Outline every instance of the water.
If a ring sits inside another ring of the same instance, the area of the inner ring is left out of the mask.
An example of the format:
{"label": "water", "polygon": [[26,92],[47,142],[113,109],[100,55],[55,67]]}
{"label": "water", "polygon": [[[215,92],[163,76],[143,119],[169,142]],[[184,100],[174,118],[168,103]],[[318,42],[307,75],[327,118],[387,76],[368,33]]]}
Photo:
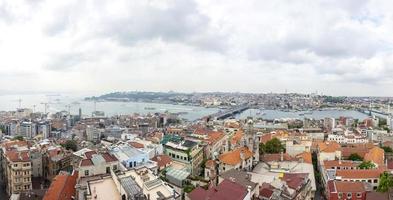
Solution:
{"label": "water", "polygon": [[[277,110],[265,110],[253,109],[249,109],[235,116],[238,119],[243,119],[248,117],[249,116],[256,117],[260,117],[264,119],[272,119],[289,118],[302,119],[306,118],[321,119],[326,118],[324,117],[338,118],[341,116],[349,117],[353,117],[353,118],[362,120],[368,118],[369,116],[363,113],[357,111],[351,110],[337,110],[339,109],[331,110],[316,110],[311,113],[303,112],[305,111],[288,112]],[[265,113],[262,115],[260,114]]]}
{"label": "water", "polygon": [[[56,95],[34,94],[30,95],[0,95],[0,111],[7,111],[16,110],[19,106],[19,99],[21,99],[21,107],[34,109],[32,108],[36,104],[35,111],[44,112],[45,108],[44,103],[48,103],[47,111],[53,113],[64,110],[68,111],[67,105],[71,105],[70,110],[71,114],[77,114],[80,107],[84,116],[90,116],[94,109],[94,102],[85,101],[82,99],[86,96],[66,95]],[[179,105],[153,103],[135,102],[97,102],[96,107],[97,110],[105,112],[106,116],[111,116],[119,114],[129,114],[138,113],[143,114],[160,112],[163,113],[166,111],[173,113],[183,112],[187,112],[186,114],[182,114],[181,117],[191,121],[198,119],[213,113],[218,112],[219,109],[215,108],[208,108],[195,106]],[[322,119],[326,117],[331,117],[338,118],[341,116],[351,117],[362,120],[368,117],[367,115],[356,111],[346,110],[331,110],[313,111],[312,114],[299,115],[305,112],[300,111],[296,112],[286,112],[278,110],[267,110],[249,109],[235,116],[238,119],[243,119],[249,117],[247,116],[260,117],[266,119],[293,118],[303,119],[304,117],[318,119]],[[146,110],[145,108],[154,108],[154,110]],[[257,114],[260,112],[265,113],[264,115]]]}
{"label": "water", "polygon": [[[48,103],[47,112],[53,113],[70,109],[71,114],[78,114],[80,107],[82,111],[83,116],[90,116],[95,109],[94,106],[94,102],[83,100],[84,96],[51,95],[39,94],[32,95],[0,95],[0,111],[7,111],[16,110],[19,106],[19,99],[22,99],[20,107],[34,109],[35,104],[35,111],[44,112],[46,106],[42,103]],[[96,109],[100,111],[104,111],[106,116],[111,116],[121,114],[129,114],[138,113],[143,114],[160,112],[159,113],[169,112],[172,113],[187,112],[180,117],[191,121],[198,119],[213,113],[218,112],[219,109],[213,108],[207,108],[195,106],[150,103],[138,102],[96,102]],[[144,108],[154,108],[154,110],[148,110]],[[70,104],[70,108],[66,107]]]}

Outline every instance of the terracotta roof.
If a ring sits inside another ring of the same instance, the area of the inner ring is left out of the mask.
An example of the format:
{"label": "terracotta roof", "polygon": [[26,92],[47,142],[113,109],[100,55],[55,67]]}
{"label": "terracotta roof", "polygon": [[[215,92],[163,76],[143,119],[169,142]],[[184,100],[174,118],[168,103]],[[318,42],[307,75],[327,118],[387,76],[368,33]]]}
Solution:
{"label": "terracotta roof", "polygon": [[334,181],[334,182],[336,189],[337,192],[353,192],[351,193],[358,192],[365,192],[366,190],[363,182],[359,182],[341,181]]}
{"label": "terracotta roof", "polygon": [[81,167],[86,166],[90,166],[94,165],[94,164],[91,159],[83,159],[80,164],[80,166],[83,166]]}
{"label": "terracotta roof", "polygon": [[91,159],[93,155],[97,154],[97,152],[95,151],[89,151],[85,153],[85,155],[87,159]]}
{"label": "terracotta roof", "polygon": [[197,188],[187,195],[192,200],[243,200],[247,194],[247,188],[234,182],[225,179],[216,187],[205,190],[200,187]]}
{"label": "terracotta roof", "polygon": [[208,133],[208,137],[207,141],[209,144],[213,144],[217,142],[222,139],[225,135],[223,132],[217,131],[213,131]]}
{"label": "terracotta roof", "polygon": [[29,152],[27,151],[22,152],[14,151],[6,151],[6,156],[10,161],[15,162],[29,162],[30,160]]}
{"label": "terracotta roof", "polygon": [[330,153],[335,152],[340,150],[341,146],[337,142],[333,142],[331,141],[329,142],[322,142],[318,144],[319,150],[322,152]]}
{"label": "terracotta roof", "polygon": [[367,147],[365,146],[356,146],[352,147],[343,147],[341,148],[342,156],[344,157],[348,157],[352,154],[356,154],[355,153],[359,155],[360,157],[364,158],[365,154],[369,151]]}
{"label": "terracotta roof", "polygon": [[133,142],[128,142],[128,144],[135,148],[144,148],[144,145],[140,143],[136,142],[131,141]]}
{"label": "terracotta roof", "polygon": [[170,163],[172,162],[172,160],[170,156],[164,154],[162,155],[158,155],[154,156],[151,160],[155,161],[156,162],[157,162],[158,167],[164,167]]}
{"label": "terracotta roof", "polygon": [[265,143],[272,139],[272,135],[273,134],[270,133],[262,135],[261,139],[260,137],[260,142],[263,143]]}
{"label": "terracotta roof", "polygon": [[106,152],[106,153],[101,154],[101,155],[105,160],[107,162],[114,162],[119,160],[114,156]]}
{"label": "terracotta roof", "polygon": [[302,158],[304,163],[307,163],[312,164],[312,156],[310,152],[304,152],[302,153],[301,153],[297,155],[296,154],[296,158]]}
{"label": "terracotta roof", "polygon": [[262,188],[260,191],[259,195],[261,196],[259,197],[263,197],[269,199],[270,199],[270,198],[272,195],[274,191],[272,189],[266,188]]}
{"label": "terracotta roof", "polygon": [[289,188],[296,190],[299,190],[303,184],[308,177],[308,173],[285,173],[283,177],[282,176],[282,180],[286,182]]}
{"label": "terracotta roof", "polygon": [[9,141],[2,144],[3,147],[8,150],[9,149],[13,148],[14,147],[19,147],[26,146],[26,147],[30,146],[28,142],[26,141],[22,141],[16,140],[14,141]]}
{"label": "terracotta roof", "polygon": [[357,170],[336,170],[336,176],[339,176],[346,179],[353,179],[370,178],[379,178],[380,176],[384,171],[385,170],[377,169],[366,169],[362,170],[361,169]]}
{"label": "terracotta roof", "polygon": [[75,172],[71,175],[64,174],[62,173],[56,176],[53,180],[50,186],[43,199],[44,200],[69,200],[74,196],[75,198],[75,188],[76,182],[78,175],[78,171],[73,171]]}
{"label": "terracotta roof", "polygon": [[240,130],[236,132],[231,139],[231,144],[238,144],[240,143],[242,138],[244,134],[245,133],[241,130]]}
{"label": "terracotta roof", "polygon": [[332,160],[325,160],[324,163],[325,169],[331,169],[333,167],[352,167],[354,168],[356,167],[361,164],[358,162],[349,161],[343,160],[344,161]]}
{"label": "terracotta roof", "polygon": [[[277,161],[281,161],[281,154],[279,153],[275,154],[264,154],[261,158],[262,161],[267,162]],[[289,154],[285,153],[283,153],[283,161],[292,161],[296,159],[292,158]]]}
{"label": "terracotta roof", "polygon": [[367,161],[371,161],[379,166],[382,166],[384,163],[384,150],[378,147],[374,147],[364,156],[364,160]]}
{"label": "terracotta roof", "polygon": [[247,148],[249,147],[243,147],[239,148],[230,152],[225,153],[219,156],[219,160],[224,163],[226,164],[233,165],[239,164],[241,161],[241,153],[243,153],[244,157],[244,159],[247,159],[253,156],[253,153]]}

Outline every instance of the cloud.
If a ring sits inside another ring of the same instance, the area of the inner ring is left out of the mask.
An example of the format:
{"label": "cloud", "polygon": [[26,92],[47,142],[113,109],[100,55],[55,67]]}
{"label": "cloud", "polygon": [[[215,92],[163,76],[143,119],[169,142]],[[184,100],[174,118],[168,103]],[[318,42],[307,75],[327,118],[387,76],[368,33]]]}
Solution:
{"label": "cloud", "polygon": [[[0,54],[3,58],[0,62],[0,68],[8,73],[25,71],[36,74],[34,84],[30,85],[29,89],[81,91],[94,89],[98,91],[128,90],[133,89],[140,90],[225,91],[264,92],[290,90],[296,92],[325,91],[334,94],[364,95],[364,93],[384,95],[374,88],[386,87],[392,91],[391,80],[393,73],[393,15],[390,9],[391,3],[387,0],[327,1],[323,0],[313,1],[304,0],[294,1],[268,1],[252,0],[248,1],[208,0],[105,0],[91,1],[83,0],[51,1],[47,0],[27,1],[0,1]],[[31,80],[25,76],[14,73],[12,80],[21,85],[15,85],[15,90],[26,90],[27,80]]]}

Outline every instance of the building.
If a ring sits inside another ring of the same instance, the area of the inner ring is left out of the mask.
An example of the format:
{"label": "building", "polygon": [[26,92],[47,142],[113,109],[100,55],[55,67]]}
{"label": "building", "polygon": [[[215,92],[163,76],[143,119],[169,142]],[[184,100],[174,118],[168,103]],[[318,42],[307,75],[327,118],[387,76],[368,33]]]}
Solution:
{"label": "building", "polygon": [[328,183],[327,198],[328,200],[351,199],[362,200],[366,200],[367,191],[366,188],[365,183],[361,182],[357,182],[339,181],[329,181]]}
{"label": "building", "polygon": [[221,182],[218,186],[210,188],[206,190],[200,187],[197,188],[188,194],[188,199],[193,200],[223,200],[221,199],[230,200],[249,200],[251,199],[250,192],[247,188],[239,184],[234,181],[232,181],[225,179],[225,180]]}
{"label": "building", "polygon": [[6,151],[4,157],[3,164],[5,176],[6,189],[8,195],[22,193],[20,192],[31,190],[32,188],[31,175],[32,177],[32,170],[30,157],[28,151]]}
{"label": "building", "polygon": [[119,163],[118,159],[114,156],[108,153],[99,154],[94,151],[90,151],[92,152],[87,152],[84,159],[80,162],[78,170],[79,170],[79,178],[105,174],[110,174],[111,170],[116,171],[120,169],[119,167]]}
{"label": "building", "polygon": [[164,153],[172,158],[173,161],[183,165],[190,171],[192,175],[199,175],[201,169],[200,168],[201,165],[203,160],[203,148],[200,147],[196,142],[189,140],[185,140],[183,141],[178,143],[172,142],[170,141],[165,144],[164,145]]}
{"label": "building", "polygon": [[311,140],[306,141],[292,140],[288,140],[290,141],[286,141],[286,151],[290,156],[294,156],[300,154],[304,152],[309,152],[311,151],[311,147],[312,143]]}
{"label": "building", "polygon": [[109,148],[111,149],[109,151],[109,152],[116,157],[123,166],[130,169],[131,168],[143,166],[149,163],[149,154],[146,152],[138,148],[133,147],[128,144],[120,144]]}
{"label": "building", "polygon": [[30,157],[29,148],[29,144],[25,141],[10,141],[2,144],[0,157],[2,173],[3,180],[7,194],[11,196],[13,194],[19,194],[25,191],[28,191],[32,189],[32,163]]}
{"label": "building", "polygon": [[53,180],[44,197],[43,200],[68,200],[75,199],[76,197],[76,191],[75,187],[77,180],[78,176],[78,172],[77,171],[73,171],[71,175],[67,173],[63,172],[59,173]]}
{"label": "building", "polygon": [[252,152],[247,148],[249,147],[242,147],[232,151],[219,155],[220,166],[219,167],[220,172],[224,172],[229,170],[232,169],[237,169],[242,170],[251,171],[253,166],[253,152]]}
{"label": "building", "polygon": [[86,128],[86,139],[89,141],[95,142],[100,140],[101,134],[100,130],[93,126],[89,125]]}

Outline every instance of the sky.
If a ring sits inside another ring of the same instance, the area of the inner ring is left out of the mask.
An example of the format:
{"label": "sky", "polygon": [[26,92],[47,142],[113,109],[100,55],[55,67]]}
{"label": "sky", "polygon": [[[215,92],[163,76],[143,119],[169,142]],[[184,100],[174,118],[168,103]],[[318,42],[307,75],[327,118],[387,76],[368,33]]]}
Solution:
{"label": "sky", "polygon": [[266,93],[271,92],[289,92],[310,93],[315,92],[332,95],[365,96],[393,96],[393,2],[388,0],[246,0],[56,0],[0,0],[0,93],[56,92],[86,92],[105,93],[115,91],[160,91],[201,92],[210,91]]}

